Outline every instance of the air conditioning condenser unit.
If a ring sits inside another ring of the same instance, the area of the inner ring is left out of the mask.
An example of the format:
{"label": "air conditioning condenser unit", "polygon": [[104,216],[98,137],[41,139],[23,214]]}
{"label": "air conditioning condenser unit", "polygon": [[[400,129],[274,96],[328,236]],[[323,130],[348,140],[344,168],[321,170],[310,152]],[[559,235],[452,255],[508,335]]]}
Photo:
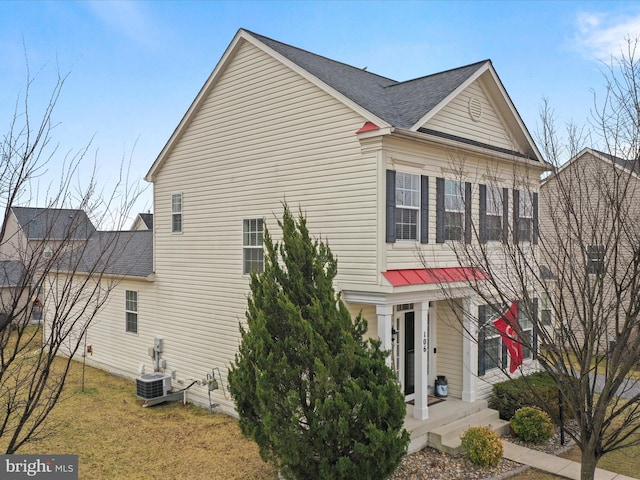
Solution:
{"label": "air conditioning condenser unit", "polygon": [[137,396],[146,400],[157,398],[167,395],[171,389],[171,375],[160,373],[143,374],[136,378],[136,394]]}

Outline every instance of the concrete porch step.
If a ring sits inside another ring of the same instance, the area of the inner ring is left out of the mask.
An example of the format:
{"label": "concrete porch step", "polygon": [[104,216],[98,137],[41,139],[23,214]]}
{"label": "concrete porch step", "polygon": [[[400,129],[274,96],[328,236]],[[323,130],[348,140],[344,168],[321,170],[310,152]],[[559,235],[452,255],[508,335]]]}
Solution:
{"label": "concrete porch step", "polygon": [[462,453],[462,449],[460,435],[470,427],[474,426],[485,426],[501,435],[509,432],[509,422],[499,418],[499,413],[495,410],[487,408],[472,414],[448,424],[435,428],[428,433],[427,445],[431,447],[452,455],[458,455]]}
{"label": "concrete porch step", "polygon": [[405,419],[405,427],[410,433],[411,440],[408,449],[409,453],[417,452],[428,445],[428,436],[430,432],[439,427],[450,424],[456,421],[481,411],[487,408],[487,400],[482,400],[471,402],[464,402],[458,399],[449,397],[446,401],[429,406],[429,418],[424,420],[418,420],[413,417],[413,405],[407,405],[407,416]]}

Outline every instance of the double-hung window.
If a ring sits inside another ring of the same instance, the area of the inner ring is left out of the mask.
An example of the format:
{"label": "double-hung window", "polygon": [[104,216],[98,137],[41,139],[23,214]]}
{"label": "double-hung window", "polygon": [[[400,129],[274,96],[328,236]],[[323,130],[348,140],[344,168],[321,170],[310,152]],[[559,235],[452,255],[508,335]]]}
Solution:
{"label": "double-hung window", "polygon": [[410,240],[428,243],[429,232],[428,223],[429,219],[428,206],[429,177],[422,175],[392,170],[386,170],[386,242],[394,243],[398,240]]}
{"label": "double-hung window", "polygon": [[520,241],[531,241],[533,229],[533,205],[532,194],[528,191],[520,191],[519,202],[519,208],[518,212],[519,216],[518,227],[518,237]]}
{"label": "double-hung window", "polygon": [[172,194],[171,200],[172,218],[172,233],[181,233],[183,225],[182,224],[183,202],[182,193]]}
{"label": "double-hung window", "polygon": [[605,254],[605,250],[603,245],[590,245],[586,247],[587,267],[587,274],[596,274],[598,275],[604,273]]}
{"label": "double-hung window", "polygon": [[483,241],[502,241],[503,237],[503,222],[504,204],[503,189],[495,186],[488,186],[485,188],[481,189],[481,202],[484,201],[484,205],[481,205],[481,223],[481,236]]}
{"label": "double-hung window", "polygon": [[499,368],[504,368],[505,364],[506,358],[501,337],[493,322],[500,317],[504,309],[497,305],[481,305],[479,308],[479,330],[478,341],[479,345],[478,352],[478,376],[484,375],[487,371]]}
{"label": "double-hung window", "polygon": [[419,175],[402,172],[396,172],[396,190],[395,195],[396,201],[395,218],[396,240],[418,240],[418,228],[420,205],[420,177]]}
{"label": "double-hung window", "polygon": [[257,219],[243,219],[243,274],[249,274],[253,272],[262,272],[264,268],[263,237],[263,230],[264,226],[262,217]]}
{"label": "double-hung window", "polygon": [[445,179],[444,184],[444,240],[453,240],[460,241],[463,239],[464,227],[465,202],[464,195],[464,185],[461,181]]}
{"label": "double-hung window", "polygon": [[551,327],[553,323],[553,316],[551,299],[548,293],[543,293],[541,299],[541,306],[540,319],[541,325],[547,327]]}
{"label": "double-hung window", "polygon": [[513,222],[514,242],[530,242],[534,244],[538,244],[538,194],[527,190],[514,190],[513,195]]}
{"label": "double-hung window", "polygon": [[138,291],[126,290],[125,295],[125,300],[126,332],[133,333],[138,333]]}
{"label": "double-hung window", "polygon": [[[508,306],[494,305],[480,305],[478,311],[478,324],[479,328],[478,339],[478,376],[483,376],[487,371],[498,368],[506,369],[510,360],[506,345],[497,329],[494,325],[494,321],[501,317],[506,310]],[[533,297],[531,305],[532,312],[526,311],[523,307],[523,302],[518,302],[518,326],[517,330],[519,341],[522,345],[523,360],[530,359],[537,353],[537,333],[535,325],[529,315],[537,316],[538,306],[538,299]]]}
{"label": "double-hung window", "polygon": [[441,243],[448,241],[463,241],[468,244],[471,240],[471,200],[472,196],[471,192],[472,188],[471,183],[442,178],[436,178],[436,242]]}

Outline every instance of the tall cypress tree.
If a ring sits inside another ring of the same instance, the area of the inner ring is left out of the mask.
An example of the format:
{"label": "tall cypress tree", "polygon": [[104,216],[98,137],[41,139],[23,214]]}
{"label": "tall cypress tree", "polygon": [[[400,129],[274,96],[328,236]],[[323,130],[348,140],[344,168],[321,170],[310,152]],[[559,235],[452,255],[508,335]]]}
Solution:
{"label": "tall cypress tree", "polygon": [[263,459],[277,465],[287,479],[385,479],[393,473],[406,452],[409,436],[403,426],[405,411],[404,398],[395,381],[393,372],[385,363],[386,354],[377,340],[364,340],[367,326],[361,315],[353,319],[332,284],[337,271],[337,263],[326,242],[311,239],[302,213],[295,219],[285,203],[283,217],[278,223],[282,231],[282,241],[274,243],[266,227],[264,237],[265,255],[263,272],[251,274],[246,327],[241,326],[241,345],[229,373],[229,387],[236,403],[243,434],[257,443]]}

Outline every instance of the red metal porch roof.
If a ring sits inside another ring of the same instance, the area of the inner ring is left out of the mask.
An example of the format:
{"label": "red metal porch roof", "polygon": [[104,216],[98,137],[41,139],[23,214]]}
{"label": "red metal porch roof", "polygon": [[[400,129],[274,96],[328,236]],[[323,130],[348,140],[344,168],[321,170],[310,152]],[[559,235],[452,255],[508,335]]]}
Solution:
{"label": "red metal porch roof", "polygon": [[381,273],[394,286],[399,286],[442,283],[450,283],[462,281],[477,280],[483,280],[488,278],[486,274],[480,269],[472,267],[448,267],[450,268],[411,269],[389,270]]}

